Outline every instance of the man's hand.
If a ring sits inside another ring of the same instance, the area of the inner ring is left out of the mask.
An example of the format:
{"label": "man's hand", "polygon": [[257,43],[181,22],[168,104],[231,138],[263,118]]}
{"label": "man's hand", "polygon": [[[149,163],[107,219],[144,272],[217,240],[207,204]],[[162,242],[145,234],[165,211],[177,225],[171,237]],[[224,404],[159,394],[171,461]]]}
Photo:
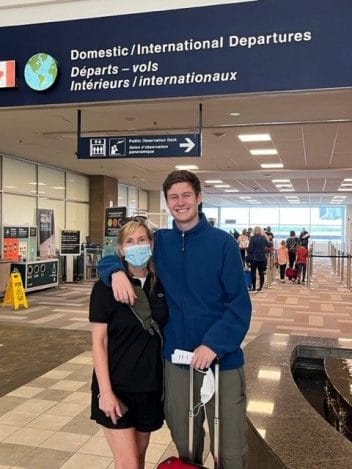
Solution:
{"label": "man's hand", "polygon": [[191,362],[191,366],[194,368],[199,369],[209,368],[216,357],[216,353],[208,347],[204,345],[201,345],[194,350],[194,355]]}
{"label": "man's hand", "polygon": [[111,285],[115,299],[123,303],[134,304],[136,296],[134,289],[131,283],[124,271],[114,272],[111,276]]}

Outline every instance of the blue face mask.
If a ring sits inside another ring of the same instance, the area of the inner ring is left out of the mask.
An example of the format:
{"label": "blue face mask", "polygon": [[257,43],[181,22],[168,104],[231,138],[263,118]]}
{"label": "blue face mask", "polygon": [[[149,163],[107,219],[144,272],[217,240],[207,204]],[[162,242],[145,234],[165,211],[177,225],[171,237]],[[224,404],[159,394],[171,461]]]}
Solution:
{"label": "blue face mask", "polygon": [[124,248],[124,254],[126,262],[130,265],[135,268],[144,268],[148,263],[152,255],[152,252],[149,244],[142,244],[138,245],[128,246]]}

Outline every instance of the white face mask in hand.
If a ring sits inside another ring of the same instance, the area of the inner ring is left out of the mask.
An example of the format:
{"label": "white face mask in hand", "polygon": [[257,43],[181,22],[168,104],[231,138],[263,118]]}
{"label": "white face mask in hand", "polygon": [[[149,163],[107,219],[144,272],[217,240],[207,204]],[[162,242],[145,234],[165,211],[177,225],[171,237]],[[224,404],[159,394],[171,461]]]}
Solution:
{"label": "white face mask in hand", "polygon": [[204,374],[203,382],[200,391],[200,402],[194,407],[193,412],[194,416],[198,415],[200,408],[206,404],[211,400],[215,393],[215,378],[213,372],[210,367],[205,373],[201,370],[196,370]]}

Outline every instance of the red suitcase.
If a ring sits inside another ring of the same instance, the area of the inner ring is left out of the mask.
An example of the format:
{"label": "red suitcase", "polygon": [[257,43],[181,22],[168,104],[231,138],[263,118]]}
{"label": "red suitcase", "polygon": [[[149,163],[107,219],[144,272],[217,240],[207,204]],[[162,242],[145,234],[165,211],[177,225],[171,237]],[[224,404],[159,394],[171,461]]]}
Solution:
{"label": "red suitcase", "polygon": [[[219,427],[220,423],[219,412],[219,362],[217,361],[215,365],[215,393],[214,397],[215,401],[214,426],[214,469],[219,469],[220,466],[219,461]],[[192,367],[190,367],[190,391],[189,410],[188,449],[189,461],[193,461],[193,416],[194,412],[193,393],[193,375],[194,371]],[[195,464],[194,463],[185,461],[177,457],[170,457],[158,465],[156,469],[204,469],[208,469],[204,466]]]}
{"label": "red suitcase", "polygon": [[289,280],[296,280],[298,275],[297,270],[293,268],[288,267],[285,272],[286,276]]}

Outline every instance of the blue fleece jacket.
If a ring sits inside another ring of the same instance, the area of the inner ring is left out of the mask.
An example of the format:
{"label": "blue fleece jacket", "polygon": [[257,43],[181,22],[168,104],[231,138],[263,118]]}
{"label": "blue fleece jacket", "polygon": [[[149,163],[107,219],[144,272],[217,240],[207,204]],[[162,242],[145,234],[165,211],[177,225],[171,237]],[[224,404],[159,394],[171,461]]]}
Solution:
{"label": "blue fleece jacket", "polygon": [[[164,287],[169,308],[169,319],[164,329],[164,357],[169,360],[175,348],[192,351],[201,344],[209,347],[221,358],[221,369],[233,369],[243,366],[243,356],[241,344],[249,327],[251,312],[251,305],[245,281],[238,247],[231,235],[210,225],[204,216],[201,216],[199,223],[189,231],[181,232],[174,223],[172,229],[160,229],[155,234],[154,257],[157,273]],[[113,271],[123,267],[118,256],[106,256],[99,263],[98,270],[103,282],[110,285],[110,276]]]}

